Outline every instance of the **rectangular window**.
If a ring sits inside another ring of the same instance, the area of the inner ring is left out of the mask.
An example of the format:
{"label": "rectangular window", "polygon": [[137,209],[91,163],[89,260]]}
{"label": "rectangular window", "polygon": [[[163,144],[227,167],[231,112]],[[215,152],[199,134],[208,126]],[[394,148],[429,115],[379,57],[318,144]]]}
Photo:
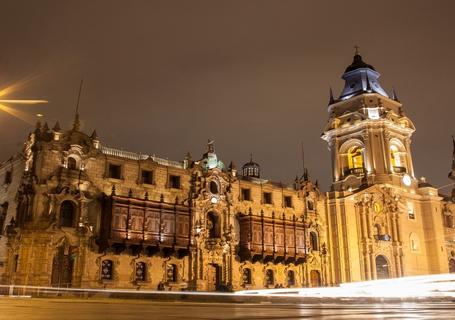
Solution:
{"label": "rectangular window", "polygon": [[111,164],[109,164],[109,168],[108,177],[111,178],[117,179],[121,179],[121,165]]}
{"label": "rectangular window", "polygon": [[242,200],[247,201],[251,201],[251,198],[250,189],[248,189],[242,188],[241,191]]}
{"label": "rectangular window", "polygon": [[170,188],[179,189],[181,184],[180,177],[181,176],[171,175],[169,177],[169,186]]}
{"label": "rectangular window", "polygon": [[290,196],[285,196],[284,199],[284,203],[285,207],[291,208],[292,206],[292,197]]}
{"label": "rectangular window", "polygon": [[153,184],[153,171],[147,170],[142,170],[141,175],[142,183],[147,184]]}
{"label": "rectangular window", "polygon": [[410,203],[409,202],[407,206],[408,212],[408,218],[414,220],[416,219],[413,205]]}
{"label": "rectangular window", "polygon": [[4,182],[4,184],[10,184],[12,181],[12,171],[6,171]]}
{"label": "rectangular window", "polygon": [[263,198],[264,204],[272,204],[272,193],[270,192],[264,192],[263,194]]}

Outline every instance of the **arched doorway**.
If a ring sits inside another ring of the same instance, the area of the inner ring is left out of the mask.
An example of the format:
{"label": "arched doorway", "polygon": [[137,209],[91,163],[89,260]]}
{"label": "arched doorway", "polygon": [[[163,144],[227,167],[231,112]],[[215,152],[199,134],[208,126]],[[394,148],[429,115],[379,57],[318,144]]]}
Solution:
{"label": "arched doorway", "polygon": [[73,272],[75,253],[74,255],[75,248],[70,246],[66,253],[64,245],[57,248],[55,255],[53,259],[51,281],[51,286],[56,287],[72,287],[72,282]]}
{"label": "arched doorway", "polygon": [[390,278],[389,269],[389,265],[387,259],[382,255],[378,255],[375,260],[376,262],[376,278],[379,279],[386,279]]}
{"label": "arched doorway", "polygon": [[214,291],[219,290],[221,285],[222,279],[221,267],[219,265],[215,264],[210,264],[208,265],[207,276],[207,290],[210,291]]}
{"label": "arched doorway", "polygon": [[321,277],[319,271],[315,270],[311,270],[310,275],[310,279],[311,287],[320,287],[322,285],[321,281]]}
{"label": "arched doorway", "polygon": [[449,262],[449,273],[455,273],[455,261],[454,259],[450,259]]}

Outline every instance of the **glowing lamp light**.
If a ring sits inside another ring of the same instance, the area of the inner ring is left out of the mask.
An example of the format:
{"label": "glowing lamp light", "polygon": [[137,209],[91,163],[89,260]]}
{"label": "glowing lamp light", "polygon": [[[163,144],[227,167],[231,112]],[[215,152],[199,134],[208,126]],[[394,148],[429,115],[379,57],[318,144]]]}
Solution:
{"label": "glowing lamp light", "polygon": [[211,200],[210,200],[212,204],[217,204],[218,202],[218,201],[217,197],[213,197],[215,196],[211,197]]}

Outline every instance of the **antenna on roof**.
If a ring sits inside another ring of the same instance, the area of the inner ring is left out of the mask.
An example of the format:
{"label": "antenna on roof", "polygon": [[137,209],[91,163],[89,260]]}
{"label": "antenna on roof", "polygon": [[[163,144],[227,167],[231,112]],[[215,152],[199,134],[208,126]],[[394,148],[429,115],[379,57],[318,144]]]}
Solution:
{"label": "antenna on roof", "polygon": [[78,95],[76,107],[75,112],[75,117],[73,125],[73,129],[74,131],[78,131],[80,129],[79,112],[79,106],[80,100],[83,84],[83,79],[81,79]]}

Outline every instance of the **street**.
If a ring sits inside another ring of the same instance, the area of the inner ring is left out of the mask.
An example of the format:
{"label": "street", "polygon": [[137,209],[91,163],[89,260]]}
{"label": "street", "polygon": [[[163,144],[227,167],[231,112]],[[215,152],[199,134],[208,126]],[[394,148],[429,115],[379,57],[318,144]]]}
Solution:
{"label": "street", "polygon": [[36,298],[18,298],[0,297],[0,319],[10,320],[23,319],[31,320],[44,319],[48,320],[59,319],[69,320],[73,319],[84,320],[107,319],[111,320],[124,319],[132,320],[137,319],[162,319],[166,320],[175,319],[227,319],[231,320],[238,319],[306,319],[310,318],[341,319],[446,319],[452,318],[455,311],[455,303],[411,303],[357,304],[343,302],[326,304],[273,304],[203,303],[179,302],[158,302],[142,300],[100,299],[58,299]]}

